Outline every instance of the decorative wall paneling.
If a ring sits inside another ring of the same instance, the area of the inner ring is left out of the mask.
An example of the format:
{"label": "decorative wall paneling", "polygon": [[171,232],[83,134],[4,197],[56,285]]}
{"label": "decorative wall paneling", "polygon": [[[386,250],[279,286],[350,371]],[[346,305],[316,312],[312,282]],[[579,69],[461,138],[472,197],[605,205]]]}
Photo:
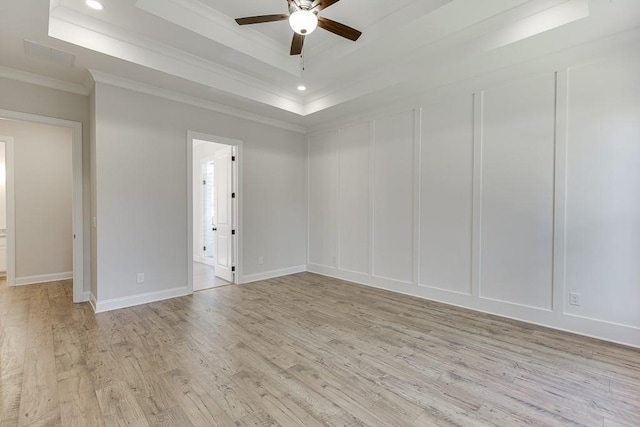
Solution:
{"label": "decorative wall paneling", "polygon": [[[453,87],[451,96],[426,101],[417,108],[373,118],[309,137],[309,251],[308,270],[377,287],[640,347],[640,175],[640,57],[620,55],[617,59],[543,72],[485,87],[463,95]],[[569,293],[580,293],[580,306],[569,305]]]}

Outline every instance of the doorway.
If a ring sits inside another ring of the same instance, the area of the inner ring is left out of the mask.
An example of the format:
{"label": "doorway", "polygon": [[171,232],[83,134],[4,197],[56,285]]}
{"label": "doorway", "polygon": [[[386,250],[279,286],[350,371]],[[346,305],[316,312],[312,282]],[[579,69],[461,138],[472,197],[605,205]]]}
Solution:
{"label": "doorway", "polygon": [[6,187],[6,146],[8,145],[6,141],[7,137],[0,137],[0,277],[6,277],[7,273],[7,230]]}
{"label": "doorway", "polygon": [[[16,155],[16,144],[21,144],[25,134],[18,138],[14,135],[0,137],[6,148],[6,244],[7,260],[6,271],[7,285],[12,286],[68,279],[73,280],[73,302],[82,302],[88,300],[87,295],[84,291],[84,267],[82,184],[82,123],[0,109],[0,119],[5,123],[21,124],[27,129],[38,129],[52,128],[67,136],[63,137],[64,143],[68,161],[65,177],[58,175],[61,185],[66,186],[68,204],[66,226],[46,228],[44,232],[36,231],[24,222],[31,216],[35,219],[37,224],[47,227],[58,212],[49,208],[58,198],[52,197],[43,201],[41,197],[34,196],[37,203],[46,203],[47,208],[37,209],[37,214],[31,209],[27,215],[19,213],[22,205],[32,208],[36,206],[27,200],[30,193],[18,193],[15,178],[17,162],[25,159],[24,154]],[[27,173],[26,178],[19,182],[20,188],[43,188],[43,183],[52,184],[52,180],[48,178],[38,179],[38,174],[47,175],[50,171],[44,166],[37,174]],[[45,251],[45,242],[56,247],[56,255],[66,259],[57,264],[58,258],[49,255],[53,253]],[[49,141],[46,133],[35,136],[32,140],[40,143]],[[28,242],[46,236],[48,242],[36,241],[33,251],[29,250]],[[43,252],[46,263],[34,262],[38,251]],[[42,157],[49,158],[48,145],[45,154],[36,150],[34,158]],[[20,240],[20,250],[27,253],[22,255],[16,253],[16,239]],[[5,125],[5,134],[8,130],[18,128]],[[68,250],[62,250],[66,240],[68,244]],[[44,165],[57,165],[52,160]],[[20,145],[21,152],[28,147]],[[20,216],[20,223],[16,224],[17,216]],[[64,264],[67,268],[55,268]],[[26,231],[18,233],[24,226]],[[30,144],[31,149],[38,144]],[[23,236],[28,240],[21,240]]]}
{"label": "doorway", "polygon": [[189,285],[193,291],[203,290],[236,283],[237,255],[237,221],[238,205],[237,201],[238,163],[238,142],[224,138],[200,134],[196,136],[190,134],[190,189],[191,224],[190,241],[191,255]]}

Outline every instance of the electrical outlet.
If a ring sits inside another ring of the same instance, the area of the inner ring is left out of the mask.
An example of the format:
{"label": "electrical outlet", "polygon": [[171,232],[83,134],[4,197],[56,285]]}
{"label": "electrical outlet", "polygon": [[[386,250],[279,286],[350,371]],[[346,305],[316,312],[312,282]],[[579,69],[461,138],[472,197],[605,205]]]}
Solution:
{"label": "electrical outlet", "polygon": [[569,303],[570,305],[579,306],[581,305],[581,295],[582,294],[573,292],[571,293],[570,294],[570,298]]}
{"label": "electrical outlet", "polygon": [[97,225],[97,219],[94,215],[94,217],[92,217],[91,222],[93,227],[96,227]]}
{"label": "electrical outlet", "polygon": [[260,265],[264,264],[264,260],[263,256],[259,256],[258,259],[258,264]]}
{"label": "electrical outlet", "polygon": [[144,273],[138,273],[137,276],[137,283],[140,284],[144,283],[145,279],[145,277]]}

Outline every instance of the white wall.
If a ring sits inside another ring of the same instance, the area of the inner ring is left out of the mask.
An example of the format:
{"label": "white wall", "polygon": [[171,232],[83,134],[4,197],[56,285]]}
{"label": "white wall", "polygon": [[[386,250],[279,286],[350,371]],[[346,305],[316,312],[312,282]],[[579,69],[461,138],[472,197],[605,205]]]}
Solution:
{"label": "white wall", "polygon": [[[345,125],[330,126],[309,136],[309,270],[395,291],[634,345],[640,345],[640,126],[640,52],[633,46],[608,46],[597,54],[584,48],[473,79],[409,101],[389,113],[372,113]],[[581,294],[581,306],[569,306],[569,292]]]}
{"label": "white wall", "polygon": [[15,254],[15,264],[16,283],[46,281],[47,277],[67,274],[70,279],[73,268],[72,234],[72,129],[27,122],[7,120],[0,120],[0,134],[14,137],[14,164]]}
{"label": "white wall", "polygon": [[83,129],[83,222],[84,238],[83,245],[84,251],[83,260],[84,288],[85,292],[89,292],[91,283],[91,246],[90,223],[90,194],[89,129],[89,108],[88,97],[0,77],[0,109],[63,119],[82,123]]}
{"label": "white wall", "polygon": [[[241,224],[244,249],[240,261],[241,280],[290,269],[304,269],[306,240],[306,165],[307,149],[304,135],[160,98],[98,83],[95,88],[96,133],[95,138],[95,205],[97,248],[95,252],[97,267],[97,303],[103,307],[139,300],[141,294],[169,296],[184,290],[187,284],[187,178],[187,130],[231,138],[243,141],[242,163],[243,167],[243,220]],[[137,272],[145,272],[145,284],[136,284]],[[258,265],[258,256],[264,256],[264,265]]]}
{"label": "white wall", "polygon": [[[566,292],[579,292],[582,296],[582,306],[576,307],[565,304],[564,308],[568,314],[611,322],[636,328],[640,327],[640,55],[637,50],[634,55],[624,56],[605,62],[598,62],[568,69],[568,105],[567,128],[568,132],[566,234]],[[640,337],[640,330],[636,330],[636,336]]]}

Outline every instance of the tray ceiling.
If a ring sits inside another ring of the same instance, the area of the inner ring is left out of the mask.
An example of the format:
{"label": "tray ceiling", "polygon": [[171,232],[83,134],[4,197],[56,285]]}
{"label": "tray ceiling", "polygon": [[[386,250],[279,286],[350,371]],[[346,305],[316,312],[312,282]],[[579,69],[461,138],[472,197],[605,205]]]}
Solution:
{"label": "tray ceiling", "polygon": [[[51,0],[49,7],[18,0],[6,0],[15,20],[1,13],[0,34],[3,38],[1,65],[75,84],[87,84],[86,69],[96,70],[95,75],[110,75],[286,121],[303,125],[313,123],[316,116],[326,120],[344,112],[346,104],[353,110],[366,107],[371,100],[381,103],[389,95],[401,95],[415,85],[423,90],[450,83],[453,78],[467,78],[480,71],[469,66],[469,60],[536,37],[541,41],[529,55],[544,54],[639,25],[640,8],[636,0],[424,0],[342,0],[323,11],[321,15],[361,30],[364,35],[355,43],[320,29],[306,37],[304,55],[305,71],[301,71],[301,57],[288,55],[292,32],[286,21],[239,27],[233,19],[239,17],[287,12],[287,0],[102,0],[105,9],[98,11],[88,8],[83,0]],[[28,57],[24,51],[24,39],[75,55],[75,66],[70,68]],[[552,45],[542,36],[549,31],[572,36]],[[303,93],[295,89],[302,80],[309,89]],[[507,65],[514,58],[495,62],[495,67]]]}

